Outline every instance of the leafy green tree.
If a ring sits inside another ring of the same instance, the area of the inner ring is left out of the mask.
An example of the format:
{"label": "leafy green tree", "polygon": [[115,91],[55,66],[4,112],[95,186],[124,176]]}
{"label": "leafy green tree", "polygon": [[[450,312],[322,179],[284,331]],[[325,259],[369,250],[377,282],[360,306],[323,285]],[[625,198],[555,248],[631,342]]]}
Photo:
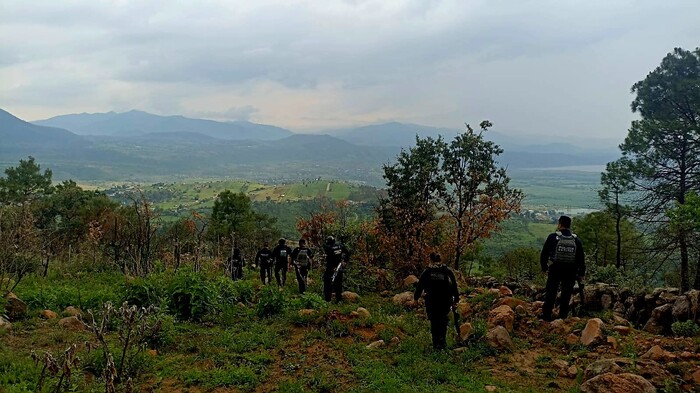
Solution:
{"label": "leafy green tree", "polygon": [[434,139],[429,137],[424,139],[416,137],[416,146],[400,151],[395,164],[388,164],[383,167],[387,188],[387,195],[381,199],[377,210],[380,241],[387,255],[399,270],[414,273],[420,269],[426,259],[431,248],[436,245],[434,241],[435,229],[433,225],[438,208],[438,196],[444,184],[440,176],[440,159],[444,144],[442,138]]}
{"label": "leafy green tree", "polygon": [[592,212],[575,220],[575,232],[585,245],[588,257],[598,266],[606,267],[614,264],[618,268],[628,266],[630,262],[640,259],[644,241],[642,233],[636,229],[633,223],[625,218],[618,222],[615,214],[609,211]]}
{"label": "leafy green tree", "polygon": [[460,266],[459,262],[465,248],[471,246],[479,239],[488,237],[498,226],[501,222],[509,217],[511,212],[519,210],[523,195],[521,191],[510,187],[505,168],[496,166],[495,158],[504,151],[493,142],[484,139],[483,133],[493,125],[488,121],[484,121],[480,124],[481,132],[477,133],[467,124],[467,131],[457,136],[449,143],[442,146],[442,161],[440,179],[445,184],[437,189],[440,197],[441,207],[447,211],[452,219],[455,228],[452,241],[455,269],[459,270]]}
{"label": "leafy green tree", "polygon": [[5,170],[6,177],[0,179],[0,202],[21,205],[26,205],[43,196],[49,194],[53,191],[52,182],[52,170],[46,169],[42,175],[40,165],[36,163],[34,157],[29,156],[28,160],[20,160],[19,165],[15,167],[10,167]]}
{"label": "leafy green tree", "polygon": [[629,165],[623,158],[622,160],[611,162],[606,165],[606,170],[601,175],[601,182],[602,188],[598,193],[600,199],[607,211],[611,213],[615,220],[616,248],[616,267],[620,268],[622,264],[622,224],[624,219],[630,215],[631,211],[630,206],[625,203],[628,199],[628,195],[633,188],[633,180],[630,172],[625,169]]}
{"label": "leafy green tree", "polygon": [[[626,169],[633,179],[637,196],[636,205],[640,218],[655,225],[668,222],[665,212],[675,202],[683,206],[687,192],[700,189],[700,49],[689,51],[677,48],[662,60],[662,64],[631,88],[636,97],[632,103],[632,110],[640,115],[641,119],[633,121],[627,137],[621,147]],[[675,235],[680,254],[681,290],[686,291],[690,288],[688,233],[679,232]],[[696,269],[694,288],[700,288],[700,269]]]}

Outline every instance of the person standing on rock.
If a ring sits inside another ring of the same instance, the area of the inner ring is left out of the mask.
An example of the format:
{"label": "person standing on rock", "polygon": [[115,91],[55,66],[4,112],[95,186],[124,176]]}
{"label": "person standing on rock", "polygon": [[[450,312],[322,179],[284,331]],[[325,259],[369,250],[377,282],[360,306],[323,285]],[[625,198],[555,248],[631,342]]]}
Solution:
{"label": "person standing on rock", "polygon": [[448,317],[451,307],[459,300],[459,293],[456,279],[451,269],[442,263],[440,255],[436,253],[430,253],[431,265],[422,273],[416,286],[413,300],[417,301],[425,291],[425,304],[427,316],[431,323],[431,329],[433,349],[446,349],[446,338],[448,322]]}
{"label": "person standing on rock", "polygon": [[543,307],[542,319],[552,321],[552,312],[558,291],[561,287],[561,293],[559,318],[565,319],[569,312],[569,305],[574,286],[577,279],[583,281],[586,271],[584,250],[581,240],[571,232],[571,218],[567,216],[561,216],[558,221],[557,231],[549,235],[544,244],[540,257],[540,262],[543,273],[548,273],[545,301]]}
{"label": "person standing on rock", "polygon": [[272,267],[273,261],[272,252],[269,248],[269,242],[265,241],[262,248],[258,251],[255,259],[256,263],[260,268],[260,277],[263,285],[272,283]]}
{"label": "person standing on rock", "polygon": [[323,277],[324,283],[324,297],[327,302],[331,301],[333,291],[336,295],[336,301],[340,302],[342,299],[343,272],[348,261],[350,253],[343,243],[337,242],[333,236],[328,236],[325,241],[324,250],[326,258],[326,265]]}
{"label": "person standing on rock", "polygon": [[280,238],[277,245],[272,252],[272,256],[274,260],[274,271],[277,284],[281,289],[286,283],[286,277],[289,264],[289,258],[292,252],[291,248],[286,245],[286,241],[284,238]]}
{"label": "person standing on rock", "polygon": [[299,287],[299,293],[304,295],[307,285],[308,275],[313,259],[313,253],[306,245],[306,239],[300,239],[297,247],[292,252],[291,259],[294,266]]}

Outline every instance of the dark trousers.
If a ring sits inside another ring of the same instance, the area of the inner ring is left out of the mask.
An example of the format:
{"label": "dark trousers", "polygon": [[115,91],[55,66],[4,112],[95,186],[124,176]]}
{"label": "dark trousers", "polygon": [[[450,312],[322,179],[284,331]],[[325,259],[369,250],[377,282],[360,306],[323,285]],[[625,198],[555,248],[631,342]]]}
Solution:
{"label": "dark trousers", "polygon": [[231,276],[232,280],[239,280],[243,278],[243,268],[240,266],[234,266],[232,267]]}
{"label": "dark trousers", "polygon": [[295,269],[297,279],[299,286],[299,292],[300,294],[304,294],[306,290],[307,284],[308,271],[308,267],[298,267],[298,265]]}
{"label": "dark trousers", "polygon": [[559,318],[563,319],[567,317],[569,312],[569,305],[576,279],[576,274],[575,267],[562,264],[553,264],[549,269],[546,290],[545,302],[543,306],[543,318],[547,320],[552,320],[552,312],[559,288],[561,288],[560,307]]}
{"label": "dark trousers", "polygon": [[272,266],[268,264],[261,264],[260,267],[260,275],[261,281],[263,285],[272,283]]}
{"label": "dark trousers", "polygon": [[342,299],[343,273],[341,269],[337,275],[335,281],[332,281],[332,277],[334,272],[333,270],[326,270],[324,274],[324,297],[326,301],[330,302],[332,299],[332,293],[335,292],[337,302],[340,302]]}
{"label": "dark trousers", "polygon": [[431,330],[433,349],[445,349],[447,345],[446,340],[447,328],[449,320],[448,316],[449,310],[449,304],[447,307],[441,306],[433,306],[426,303],[426,312],[431,324]]}
{"label": "dark trousers", "polygon": [[278,286],[284,286],[286,283],[287,269],[287,265],[285,264],[283,265],[275,265],[275,276]]}

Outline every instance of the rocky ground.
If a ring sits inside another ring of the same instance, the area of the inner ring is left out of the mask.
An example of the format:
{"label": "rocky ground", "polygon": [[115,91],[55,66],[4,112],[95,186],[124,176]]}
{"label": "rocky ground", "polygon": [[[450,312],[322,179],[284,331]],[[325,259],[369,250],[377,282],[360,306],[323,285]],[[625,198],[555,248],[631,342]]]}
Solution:
{"label": "rocky ground", "polygon": [[[460,317],[458,333],[450,320],[450,351],[434,353],[430,347],[422,301],[414,301],[411,289],[416,277],[408,277],[404,282],[405,291],[361,296],[350,292],[344,293],[344,301],[338,306],[289,309],[277,319],[258,320],[250,311],[252,304],[239,303],[241,321],[225,327],[208,324],[187,324],[176,328],[175,342],[164,348],[145,348],[151,365],[136,380],[137,391],[253,391],[257,392],[334,391],[431,391],[430,385],[439,391],[491,392],[526,391],[610,392],[615,393],[700,391],[700,340],[696,337],[674,337],[666,327],[668,320],[677,320],[687,300],[688,314],[697,310],[697,298],[671,289],[658,290],[643,296],[645,308],[641,309],[610,286],[591,286],[584,299],[591,303],[590,315],[546,322],[537,318],[543,302],[525,296],[522,287],[479,281],[466,285],[457,307]],[[31,365],[30,352],[48,350],[59,353],[71,342],[86,343],[93,339],[86,325],[86,315],[75,307],[67,307],[61,313],[51,310],[33,310],[14,294],[8,294],[5,304],[5,316],[0,319],[0,339],[5,349],[0,355],[0,386],[0,392],[36,391],[30,379],[37,375],[29,371],[24,381],[9,374],[18,372],[9,363]],[[99,377],[86,371],[82,382],[73,386],[78,391],[95,391]],[[240,369],[259,371],[264,377],[247,376],[229,380],[227,373],[235,374]],[[221,337],[234,329],[234,344],[224,344]],[[648,313],[648,320],[631,322],[625,316],[638,316]],[[259,336],[249,336],[247,330],[268,329]],[[237,359],[238,368],[231,368],[230,359]],[[242,336],[250,342],[241,346]],[[618,304],[631,304],[623,310]]]}

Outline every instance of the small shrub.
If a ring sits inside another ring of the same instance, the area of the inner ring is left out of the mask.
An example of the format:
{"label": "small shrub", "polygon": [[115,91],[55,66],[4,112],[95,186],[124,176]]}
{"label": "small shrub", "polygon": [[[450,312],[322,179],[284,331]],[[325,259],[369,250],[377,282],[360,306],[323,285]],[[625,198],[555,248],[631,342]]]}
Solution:
{"label": "small shrub", "polygon": [[684,322],[676,322],[672,324],[672,331],[675,335],[683,337],[692,337],[697,336],[700,332],[700,328],[693,320],[689,320]]}
{"label": "small shrub", "polygon": [[181,271],[175,278],[168,289],[170,295],[168,301],[169,309],[178,319],[200,321],[212,313],[215,309],[214,298],[215,300],[215,289],[206,279],[202,274]]}
{"label": "small shrub", "polygon": [[295,308],[302,309],[321,309],[327,305],[326,301],[318,294],[314,293],[305,293],[298,298],[295,302]]}
{"label": "small shrub", "polygon": [[260,299],[257,305],[256,312],[259,317],[268,317],[283,313],[286,307],[286,300],[283,292],[281,292],[276,288],[269,286],[261,291]]}

